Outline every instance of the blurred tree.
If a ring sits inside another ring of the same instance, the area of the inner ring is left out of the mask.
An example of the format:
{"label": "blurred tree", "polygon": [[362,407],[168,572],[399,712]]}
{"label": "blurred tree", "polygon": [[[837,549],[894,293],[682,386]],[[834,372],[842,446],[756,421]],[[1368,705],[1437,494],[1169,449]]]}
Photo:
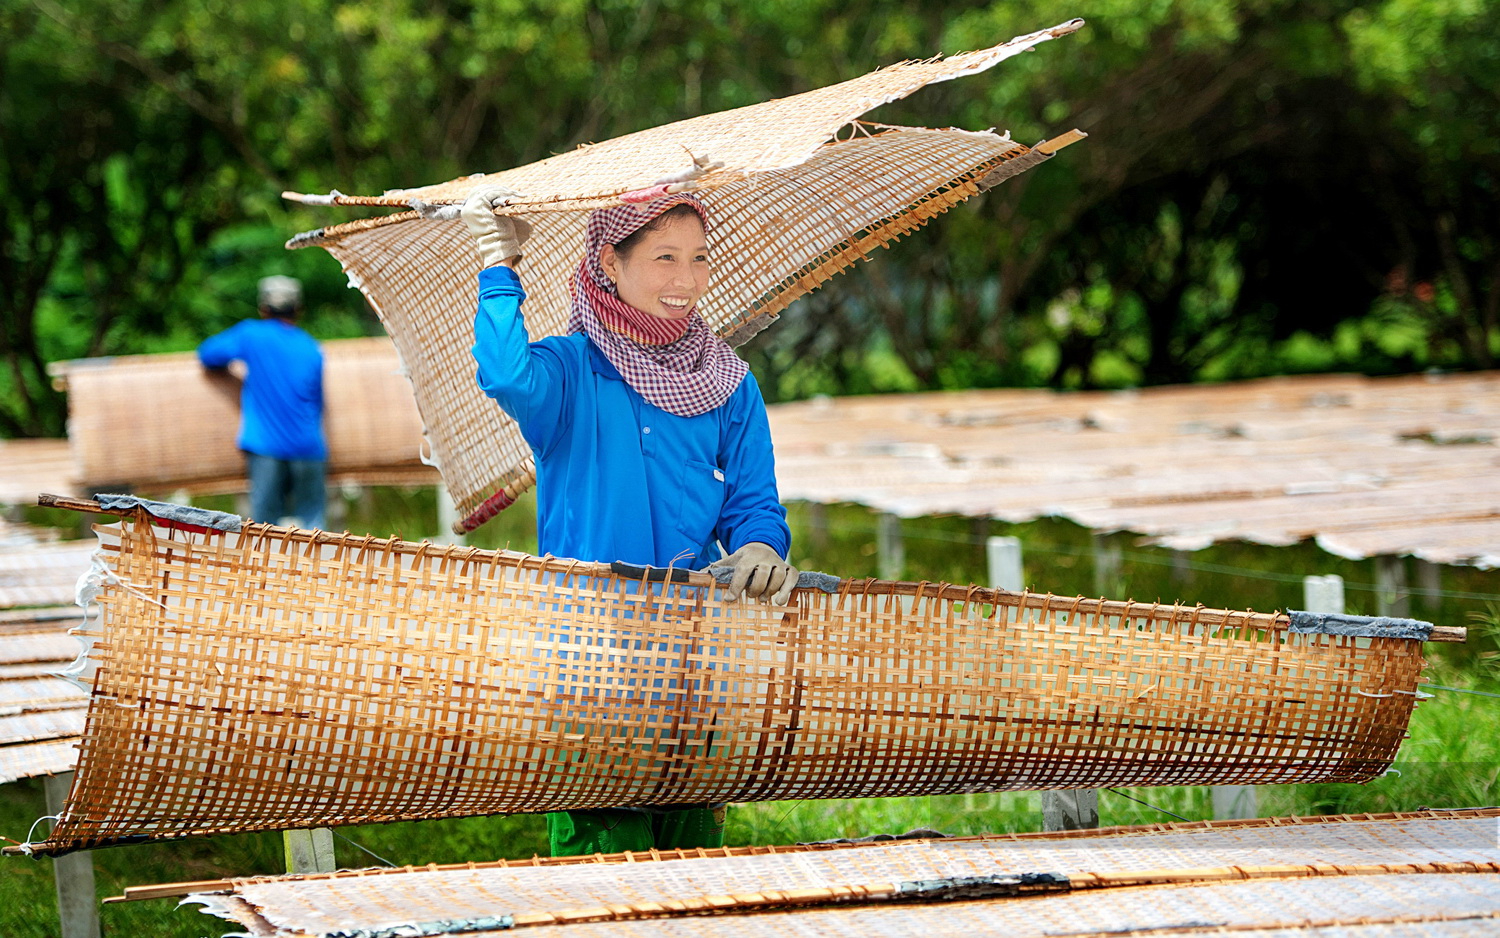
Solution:
{"label": "blurred tree", "polygon": [[[1042,1],[975,8],[942,24],[943,48],[970,48],[1076,12],[1091,21],[1085,31],[974,81],[935,87],[896,109],[917,120],[955,114],[969,127],[1000,115],[1027,142],[1076,124],[1092,132],[1090,140],[947,216],[878,265],[862,268],[836,287],[846,298],[815,324],[792,316],[790,331],[772,333],[756,364],[774,374],[797,374],[797,388],[840,389],[842,365],[811,376],[806,354],[821,333],[887,351],[905,367],[890,388],[1048,382],[1058,386],[1157,383],[1253,376],[1299,366],[1278,356],[1279,345],[1300,332],[1331,341],[1356,319],[1365,322],[1334,366],[1393,371],[1432,367],[1488,367],[1499,344],[1494,152],[1500,144],[1500,37],[1494,4],[1468,0],[1393,0],[1377,5],[1348,2],[1184,2],[1143,6],[1109,1],[1065,5]],[[1390,341],[1416,317],[1428,343]]]}
{"label": "blurred tree", "polygon": [[[61,402],[44,373],[50,358],[101,353],[112,330],[129,319],[128,330],[160,330],[171,313],[203,232],[229,209],[211,182],[216,146],[200,119],[178,110],[159,111],[147,83],[131,69],[95,58],[85,46],[60,36],[35,9],[0,8],[0,28],[9,40],[0,46],[0,272],[0,353],[5,360],[0,382],[0,431],[7,435],[57,433],[64,417]],[[38,318],[47,296],[65,304],[68,314],[58,323]],[[62,343],[46,344],[48,337],[63,337]]]}
{"label": "blurred tree", "polygon": [[[287,270],[306,279],[316,334],[351,334],[376,328],[326,255],[280,250],[285,234],[327,222],[329,210],[284,205],[278,191],[382,191],[523,163],[593,140],[846,79],[895,60],[983,46],[1082,14],[1090,27],[975,79],[938,85],[873,115],[892,122],[986,127],[1000,119],[1025,143],[1079,125],[1092,139],[969,204],[787,312],[786,322],[746,350],[773,395],[965,385],[1143,383],[1263,373],[1283,367],[1276,345],[1300,330],[1326,339],[1358,320],[1343,367],[1486,366],[1497,344],[1496,91],[1500,68],[1494,5],[1480,0],[1184,0],[1146,5],[1114,0],[917,3],[912,0],[248,0],[0,0],[0,304],[0,434],[59,433],[63,413],[42,372],[48,359],[180,347],[250,311],[249,287],[260,274]],[[1388,341],[1410,323],[1429,338],[1422,351]]]}

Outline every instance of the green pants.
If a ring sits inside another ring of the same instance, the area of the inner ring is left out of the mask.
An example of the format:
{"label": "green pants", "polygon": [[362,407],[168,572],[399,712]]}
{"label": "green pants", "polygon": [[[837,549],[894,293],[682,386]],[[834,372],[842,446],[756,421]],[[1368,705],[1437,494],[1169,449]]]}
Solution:
{"label": "green pants", "polygon": [[723,845],[727,805],[711,808],[695,808],[655,813],[617,809],[547,813],[550,848],[552,856],[570,856],[656,849],[718,847]]}

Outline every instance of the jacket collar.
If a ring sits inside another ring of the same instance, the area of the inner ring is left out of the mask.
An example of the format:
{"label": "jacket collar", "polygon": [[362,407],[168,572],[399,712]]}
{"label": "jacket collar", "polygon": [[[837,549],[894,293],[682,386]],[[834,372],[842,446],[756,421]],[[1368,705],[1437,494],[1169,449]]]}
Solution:
{"label": "jacket collar", "polygon": [[610,379],[624,381],[623,377],[616,367],[609,360],[594,342],[586,338],[586,342],[589,352],[592,369],[595,373]]}

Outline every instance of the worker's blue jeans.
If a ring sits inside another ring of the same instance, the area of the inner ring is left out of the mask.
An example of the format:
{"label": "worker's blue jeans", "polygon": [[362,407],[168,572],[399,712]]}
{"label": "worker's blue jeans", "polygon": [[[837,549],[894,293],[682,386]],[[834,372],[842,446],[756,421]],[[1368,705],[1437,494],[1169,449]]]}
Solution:
{"label": "worker's blue jeans", "polygon": [[322,460],[287,460],[245,452],[250,492],[250,516],[252,520],[274,524],[289,515],[303,528],[323,529],[325,522],[325,480],[326,462]]}

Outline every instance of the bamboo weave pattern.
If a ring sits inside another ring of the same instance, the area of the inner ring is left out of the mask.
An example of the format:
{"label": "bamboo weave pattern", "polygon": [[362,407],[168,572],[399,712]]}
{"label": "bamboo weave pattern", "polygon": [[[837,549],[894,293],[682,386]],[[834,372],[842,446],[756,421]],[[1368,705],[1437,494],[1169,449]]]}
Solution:
{"label": "bamboo weave pattern", "polygon": [[[514,423],[476,387],[472,354],[478,254],[457,215],[432,209],[461,202],[476,185],[496,183],[525,196],[504,211],[533,225],[520,274],[528,294],[524,316],[532,340],[566,332],[570,279],[580,257],[587,212],[670,178],[682,178],[706,202],[716,222],[710,239],[716,273],[698,308],[710,326],[734,345],[762,330],[790,303],[868,255],[981,191],[978,181],[997,168],[1026,169],[1047,157],[1000,134],[860,123],[856,119],[879,104],[903,98],[928,84],[978,73],[1083,24],[1076,20],[975,52],[888,67],[853,80],[753,106],[693,118],[589,146],[515,169],[376,196],[288,197],[332,204],[423,208],[316,230],[288,242],[291,247],[321,245],[337,258],[383,320],[406,364],[434,454],[467,530],[479,524],[535,481],[531,456]],[[696,160],[725,164],[699,176]]]}
{"label": "bamboo weave pattern", "polygon": [[0,610],[0,784],[70,769],[76,758],[76,739],[83,731],[89,696],[75,685],[52,675],[68,667],[77,653],[79,643],[65,632],[82,621],[76,606],[56,609]]}
{"label": "bamboo weave pattern", "polygon": [[722,602],[715,587],[617,578],[604,566],[509,553],[247,525],[237,534],[185,532],[134,518],[99,528],[103,562],[119,581],[100,584],[101,636],[90,658],[95,689],[75,787],[46,851],[206,833],[572,808],[1081,787],[1367,780],[1389,766],[1409,720],[1423,657],[1417,641],[1288,634],[1286,616],[1003,592],[967,587],[846,580],[835,594],[800,588],[788,607]]}
{"label": "bamboo weave pattern", "polygon": [[[237,446],[240,382],[233,377],[206,372],[193,352],[75,360],[54,365],[51,372],[67,383],[69,410],[69,444],[78,481],[97,490],[118,486],[139,491],[155,488],[243,489],[246,464]],[[329,451],[328,470],[333,479],[371,484],[428,481],[436,475],[421,463],[422,425],[392,343],[383,337],[321,342],[324,358],[325,430]]]}

